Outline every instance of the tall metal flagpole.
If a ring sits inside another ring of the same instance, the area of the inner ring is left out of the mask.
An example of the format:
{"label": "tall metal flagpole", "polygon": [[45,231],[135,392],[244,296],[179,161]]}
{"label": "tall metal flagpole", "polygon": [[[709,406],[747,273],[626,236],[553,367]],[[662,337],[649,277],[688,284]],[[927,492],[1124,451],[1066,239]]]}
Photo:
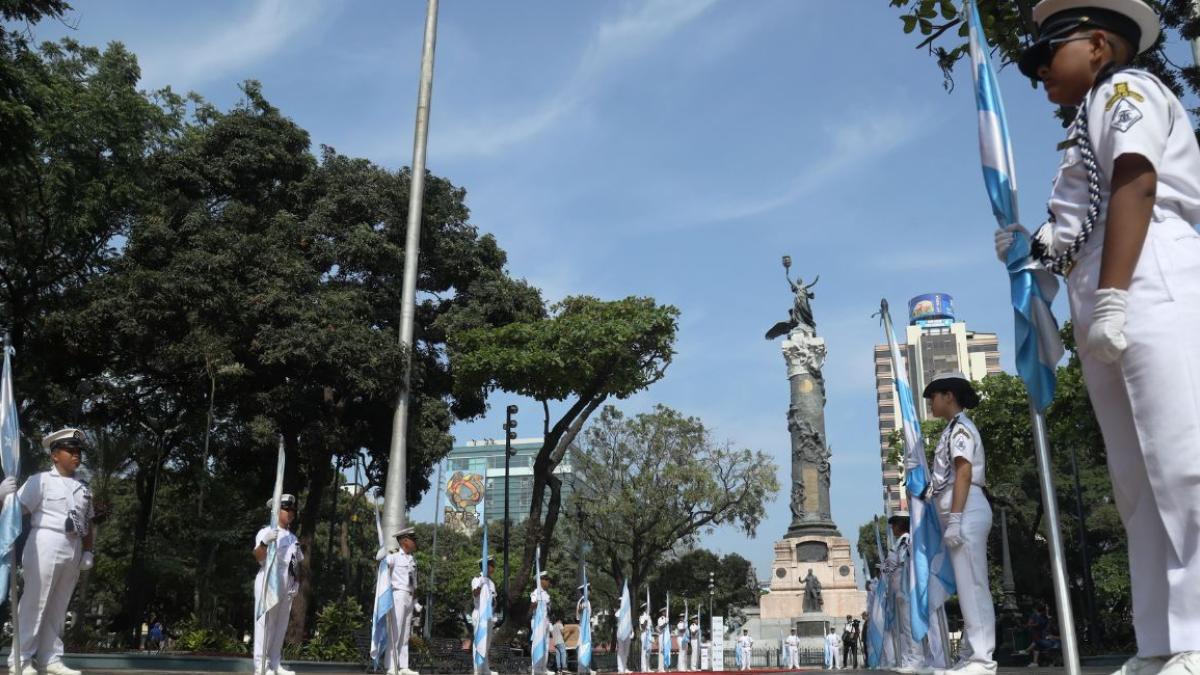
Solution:
{"label": "tall metal flagpole", "polygon": [[442,478],[443,463],[439,461],[435,488],[437,492],[435,502],[435,519],[432,539],[430,575],[429,588],[425,612],[424,636],[427,640],[431,637],[434,600],[433,592],[438,559],[437,554],[437,538],[441,512]]}
{"label": "tall metal flagpole", "polygon": [[406,490],[406,438],[408,423],[414,327],[416,286],[425,172],[425,165],[436,36],[438,0],[427,0],[427,10],[421,66],[415,127],[409,203],[405,242],[405,252],[399,339],[399,344],[404,351],[402,380],[393,420],[389,467],[385,490],[384,528],[386,540],[390,541],[405,524]]}
{"label": "tall metal flagpole", "polygon": [[[1200,37],[1192,39],[1191,44],[1194,62],[1197,66],[1200,66]],[[1192,0],[1191,4],[1193,17],[1197,17],[1200,18],[1200,0]]]}
{"label": "tall metal flagpole", "polygon": [[1062,538],[1059,525],[1060,521],[1053,475],[1053,466],[1050,460],[1045,417],[1031,401],[1030,410],[1041,495],[1046,519],[1052,578],[1058,610],[1059,631],[1064,662],[1068,675],[1079,675],[1081,671],[1074,618],[1071,605]]}

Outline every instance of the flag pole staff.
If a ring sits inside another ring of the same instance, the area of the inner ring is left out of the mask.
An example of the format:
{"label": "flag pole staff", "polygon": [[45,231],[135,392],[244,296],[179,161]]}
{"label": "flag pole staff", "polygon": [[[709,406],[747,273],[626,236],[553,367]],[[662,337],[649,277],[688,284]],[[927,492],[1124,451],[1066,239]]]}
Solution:
{"label": "flag pole staff", "polygon": [[399,332],[399,344],[403,352],[401,384],[394,413],[389,458],[389,468],[385,486],[384,531],[389,541],[405,525],[407,460],[407,435],[410,400],[412,353],[414,346],[415,301],[425,174],[426,155],[436,37],[438,0],[427,0],[427,8],[417,104],[405,242],[401,310]]}
{"label": "flag pole staff", "polygon": [[[1028,237],[1022,232],[1015,232],[1006,263],[1014,309],[1018,371],[1026,385],[1042,503],[1046,518],[1052,578],[1057,606],[1064,664],[1068,675],[1080,675],[1080,665],[1075,625],[1067,581],[1059,515],[1044,412],[1053,398],[1056,363],[1063,351],[1049,306],[1054,291],[1044,290],[1040,277],[1049,273],[1030,261]],[[1000,227],[1006,228],[1019,223],[1015,165],[1000,88],[986,51],[986,37],[979,16],[976,0],[964,0],[969,22],[969,41],[980,128],[980,145],[985,181],[994,214]],[[1047,280],[1047,285],[1057,289],[1057,280]]]}

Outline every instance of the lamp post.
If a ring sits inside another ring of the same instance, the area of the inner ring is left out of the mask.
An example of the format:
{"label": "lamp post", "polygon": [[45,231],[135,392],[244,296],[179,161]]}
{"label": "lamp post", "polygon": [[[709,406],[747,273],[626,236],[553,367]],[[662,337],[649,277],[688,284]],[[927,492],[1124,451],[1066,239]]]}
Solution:
{"label": "lamp post", "polygon": [[714,574],[711,570],[709,573],[708,589],[709,595],[709,608],[708,617],[710,621],[709,632],[711,637],[712,631],[713,607],[715,593],[714,578]]}
{"label": "lamp post", "polygon": [[509,507],[510,458],[515,453],[512,449],[512,442],[516,437],[517,421],[512,418],[518,411],[518,405],[511,404],[506,407],[506,420],[504,425],[505,439],[504,488],[503,535],[504,550],[503,557],[503,575],[504,615],[503,619],[507,618],[507,604],[509,600],[509,530],[510,526]]}

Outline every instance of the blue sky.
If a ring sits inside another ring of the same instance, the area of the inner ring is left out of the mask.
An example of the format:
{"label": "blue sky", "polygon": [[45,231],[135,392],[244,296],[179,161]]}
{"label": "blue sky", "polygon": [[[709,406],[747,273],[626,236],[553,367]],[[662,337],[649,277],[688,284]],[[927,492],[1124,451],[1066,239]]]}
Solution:
{"label": "blue sky", "polygon": [[[833,516],[848,537],[882,507],[871,347],[883,337],[872,315],[883,295],[897,308],[915,294],[941,290],[955,295],[958,314],[972,329],[999,332],[1004,369],[1012,371],[1012,322],[1005,275],[992,253],[993,220],[982,187],[969,71],[959,68],[953,93],[943,90],[941,73],[884,0],[680,0],[536,1],[446,0],[440,13],[428,168],[466,188],[474,223],[508,250],[511,272],[541,287],[550,301],[578,293],[611,298],[645,294],[682,309],[677,356],[663,382],[619,405],[631,413],[662,403],[703,419],[719,437],[775,456],[784,487],[753,542],[724,529],[704,538],[706,547],[749,556],[765,579],[775,541],[791,520],[785,499],[790,458],[785,418],[789,392],[779,348],[761,336],[791,305],[779,258],[788,253],[805,280],[821,274],[813,311],[827,344],[827,437],[833,449]],[[76,1],[68,20],[35,27],[39,40],[70,35],[87,44],[121,41],[141,59],[144,86],[194,90],[224,108],[239,100],[238,82],[259,79],[269,99],[311,133],[314,142],[394,168],[410,162],[424,2],[278,0],[188,3]],[[1047,102],[1012,67],[1002,71],[1026,222],[1039,224],[1063,133]],[[454,427],[457,440],[498,436],[506,402],[522,402],[521,435],[539,427],[538,406],[497,393],[490,416]],[[1191,61],[1183,45],[1172,45],[1178,63]],[[413,516],[432,519],[431,498]],[[1061,296],[1055,312],[1067,316]]]}

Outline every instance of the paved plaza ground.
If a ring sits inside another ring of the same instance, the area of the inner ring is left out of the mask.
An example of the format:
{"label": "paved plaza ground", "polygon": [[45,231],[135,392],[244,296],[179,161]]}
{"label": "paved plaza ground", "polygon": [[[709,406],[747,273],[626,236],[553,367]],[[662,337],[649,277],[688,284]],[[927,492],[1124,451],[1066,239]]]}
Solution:
{"label": "paved plaza ground", "polygon": [[[999,668],[999,675],[1061,675],[1065,671],[1061,668]],[[798,671],[749,671],[773,674],[795,672],[813,673],[818,672],[835,672],[841,675],[877,675],[893,671],[851,670],[824,671],[817,668],[803,668]],[[86,675],[157,675],[165,671],[141,670],[89,670],[84,671]],[[1109,667],[1086,667],[1081,668],[1083,675],[1107,675],[1116,669]],[[322,670],[323,675],[363,675],[367,670],[330,671]],[[167,671],[174,675],[207,675],[215,671]],[[7,673],[7,669],[0,669],[0,672]],[[301,669],[297,673],[307,672]]]}

